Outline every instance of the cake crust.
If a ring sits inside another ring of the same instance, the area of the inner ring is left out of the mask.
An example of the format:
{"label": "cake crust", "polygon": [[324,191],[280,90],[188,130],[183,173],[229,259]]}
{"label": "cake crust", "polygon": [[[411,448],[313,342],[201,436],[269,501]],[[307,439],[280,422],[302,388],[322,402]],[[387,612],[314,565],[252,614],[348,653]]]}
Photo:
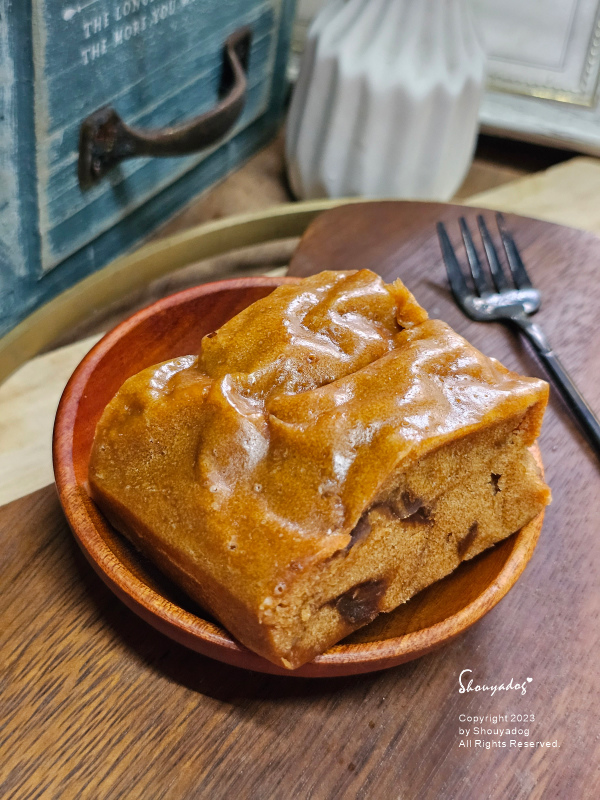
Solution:
{"label": "cake crust", "polygon": [[150,368],[128,379],[107,407],[97,427],[89,470],[90,493],[111,521],[244,644],[282,667],[296,668],[379,613],[390,610],[473,555],[522,527],[549,502],[549,493],[528,451],[539,432],[549,389],[543,381],[518,376],[482,354],[441,321],[431,320],[400,281],[387,287],[376,274],[363,270],[356,272],[326,272],[276,290],[203,339],[200,355],[185,356]]}

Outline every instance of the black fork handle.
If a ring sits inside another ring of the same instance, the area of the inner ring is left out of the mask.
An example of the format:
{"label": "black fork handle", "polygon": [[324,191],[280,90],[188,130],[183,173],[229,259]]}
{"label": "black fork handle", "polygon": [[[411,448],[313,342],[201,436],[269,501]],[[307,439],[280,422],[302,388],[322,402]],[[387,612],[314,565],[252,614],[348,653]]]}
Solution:
{"label": "black fork handle", "polygon": [[551,346],[545,334],[539,325],[530,321],[526,316],[512,318],[515,323],[525,334],[535,349],[550,376],[598,457],[600,457],[600,422],[576,387]]}

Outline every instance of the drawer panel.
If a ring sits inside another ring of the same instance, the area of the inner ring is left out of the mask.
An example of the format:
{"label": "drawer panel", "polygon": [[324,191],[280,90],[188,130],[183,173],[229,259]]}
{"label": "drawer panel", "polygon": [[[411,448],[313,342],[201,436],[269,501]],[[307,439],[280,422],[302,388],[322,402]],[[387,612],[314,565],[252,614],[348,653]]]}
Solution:
{"label": "drawer panel", "polygon": [[91,241],[206,158],[211,150],[183,158],[170,159],[136,159],[124,162],[96,187],[84,193],[79,187],[76,173],[79,127],[82,119],[103,105],[112,104],[125,121],[139,127],[158,128],[188,119],[211,108],[216,102],[223,60],[223,45],[227,36],[243,24],[251,25],[253,36],[248,72],[249,88],[245,110],[223,147],[232,147],[231,139],[258,118],[268,109],[282,0],[94,0],[56,3],[52,0],[34,2],[35,84],[35,125],[38,144],[37,160],[42,272],[46,272]]}

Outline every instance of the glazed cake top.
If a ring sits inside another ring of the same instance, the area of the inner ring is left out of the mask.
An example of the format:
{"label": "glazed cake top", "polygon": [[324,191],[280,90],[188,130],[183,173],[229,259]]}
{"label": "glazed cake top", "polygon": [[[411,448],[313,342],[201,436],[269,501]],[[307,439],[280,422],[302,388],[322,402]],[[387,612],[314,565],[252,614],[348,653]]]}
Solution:
{"label": "glazed cake top", "polygon": [[530,444],[537,438],[549,388],[542,380],[521,377],[482,354],[440,320],[431,320],[400,281],[387,286],[377,274],[364,270],[355,272],[323,272],[294,284],[284,284],[203,339],[201,353],[179,358],[147,369],[128,379],[105,410],[97,427],[90,465],[91,488],[129,512],[158,537],[166,551],[179,550],[209,566],[216,579],[239,587],[240,600],[255,609],[295,572],[348,546],[355,526],[391,473],[445,443],[531,409],[525,434]]}

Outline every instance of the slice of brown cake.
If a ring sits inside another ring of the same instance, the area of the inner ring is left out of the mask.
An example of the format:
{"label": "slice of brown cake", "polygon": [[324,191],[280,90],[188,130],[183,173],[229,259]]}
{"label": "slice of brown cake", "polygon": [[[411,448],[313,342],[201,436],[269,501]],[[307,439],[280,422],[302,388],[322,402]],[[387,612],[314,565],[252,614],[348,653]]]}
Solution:
{"label": "slice of brown cake", "polygon": [[538,436],[549,388],[542,380],[520,377],[478,351],[441,321],[431,320],[399,281],[387,287],[375,273],[361,272],[327,272],[279,288],[203,339],[201,353],[154,366],[127,380],[105,411],[97,427],[89,474],[92,495],[114,525],[249,648],[281,666],[294,669],[376,616],[392,609],[478,553],[521,528],[542,510],[551,496],[528,449]]}

